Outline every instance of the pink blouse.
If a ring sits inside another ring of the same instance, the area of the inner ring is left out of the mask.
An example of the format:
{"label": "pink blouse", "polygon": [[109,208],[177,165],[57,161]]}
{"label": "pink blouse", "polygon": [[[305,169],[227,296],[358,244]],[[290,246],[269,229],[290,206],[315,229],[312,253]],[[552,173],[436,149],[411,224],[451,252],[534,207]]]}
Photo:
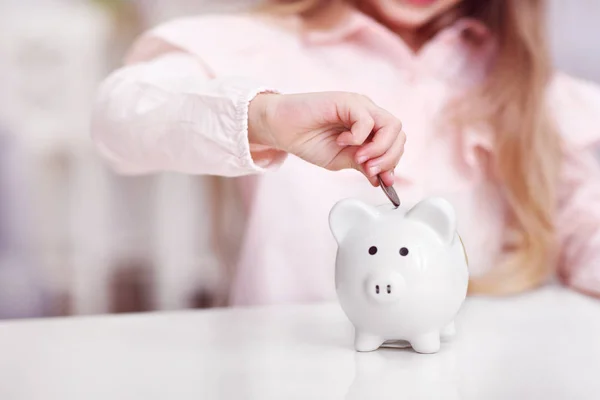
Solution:
{"label": "pink blouse", "polygon": [[[462,20],[440,33],[415,55],[397,35],[365,15],[354,11],[343,24],[324,31],[303,31],[300,20],[290,16],[287,28],[255,16],[203,16],[176,20],[153,29],[139,39],[132,50],[126,66],[110,75],[100,88],[93,123],[93,139],[104,158],[121,174],[143,174],[162,171],[235,177],[241,186],[247,217],[230,297],[232,305],[239,305],[330,300],[335,296],[333,275],[336,245],[328,227],[328,213],[335,202],[352,196],[374,204],[388,202],[379,188],[373,188],[357,171],[330,172],[283,153],[249,144],[247,132],[248,103],[259,93],[266,91],[289,93],[339,90],[364,94],[402,120],[408,136],[405,154],[396,171],[396,188],[404,204],[413,204],[428,195],[441,195],[456,207],[461,235],[468,250],[472,274],[479,274],[494,266],[502,256],[507,206],[500,189],[485,174],[486,157],[493,151],[491,138],[483,131],[457,131],[444,123],[441,111],[450,98],[484,77],[489,51],[475,51],[461,41],[461,31],[467,27],[476,28],[485,39],[487,31],[475,21]],[[566,145],[556,217],[560,249],[558,272],[566,284],[583,291],[600,294],[600,169],[593,148],[600,143],[600,88],[558,73],[549,88],[548,98]]]}

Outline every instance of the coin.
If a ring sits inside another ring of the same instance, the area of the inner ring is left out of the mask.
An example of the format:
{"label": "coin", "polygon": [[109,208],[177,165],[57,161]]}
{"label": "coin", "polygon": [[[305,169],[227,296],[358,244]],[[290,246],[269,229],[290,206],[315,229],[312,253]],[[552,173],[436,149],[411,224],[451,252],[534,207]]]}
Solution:
{"label": "coin", "polygon": [[399,197],[396,192],[394,188],[391,186],[386,186],[383,181],[381,177],[382,176],[378,176],[378,180],[381,188],[388,198],[396,208],[400,206],[401,203]]}

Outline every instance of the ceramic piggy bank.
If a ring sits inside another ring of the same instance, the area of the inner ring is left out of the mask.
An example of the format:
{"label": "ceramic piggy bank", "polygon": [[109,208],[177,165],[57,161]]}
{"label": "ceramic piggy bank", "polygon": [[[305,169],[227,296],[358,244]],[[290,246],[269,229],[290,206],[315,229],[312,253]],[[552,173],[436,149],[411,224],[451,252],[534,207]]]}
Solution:
{"label": "ceramic piggy bank", "polygon": [[435,353],[440,349],[440,341],[454,335],[454,318],[465,300],[468,286],[468,263],[462,242],[456,231],[456,216],[453,208],[446,200],[439,198],[429,198],[408,209],[389,206],[374,207],[353,199],[342,200],[330,211],[329,222],[331,230],[338,244],[335,277],[336,289],[341,306],[355,328],[355,347],[357,351],[373,351],[387,341],[404,341],[409,343],[417,353]]}

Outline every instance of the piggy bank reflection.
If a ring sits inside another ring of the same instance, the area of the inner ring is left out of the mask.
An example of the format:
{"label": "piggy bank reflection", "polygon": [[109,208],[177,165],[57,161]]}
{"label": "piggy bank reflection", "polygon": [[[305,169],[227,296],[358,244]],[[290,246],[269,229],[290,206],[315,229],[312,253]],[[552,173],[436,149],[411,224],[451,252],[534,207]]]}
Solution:
{"label": "piggy bank reflection", "polygon": [[329,218],[330,229],[338,244],[335,273],[336,290],[341,307],[355,328],[355,349],[361,352],[377,350],[385,341],[402,340],[408,342],[417,353],[436,353],[440,348],[440,341],[454,336],[454,319],[466,297],[469,277],[467,257],[461,240],[456,231],[456,217],[453,207],[443,198],[428,198],[409,209],[390,205],[374,207],[354,199],[341,200],[332,208]]}
{"label": "piggy bank reflection", "polygon": [[400,350],[383,348],[382,351],[369,353],[354,353],[355,376],[346,393],[345,400],[352,400],[375,399],[379,400],[392,399],[433,399],[456,400],[461,399],[460,390],[462,381],[454,351],[442,351],[431,357],[421,357],[417,354],[398,354]]}

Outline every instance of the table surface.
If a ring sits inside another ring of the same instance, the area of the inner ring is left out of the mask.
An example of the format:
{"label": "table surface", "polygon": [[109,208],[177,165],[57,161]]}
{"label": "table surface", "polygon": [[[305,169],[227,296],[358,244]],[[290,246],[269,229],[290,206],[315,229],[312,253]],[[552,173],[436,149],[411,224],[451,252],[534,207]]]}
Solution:
{"label": "table surface", "polygon": [[558,287],[550,287],[518,297],[506,299],[469,298],[457,319],[458,336],[436,355],[420,355],[409,349],[383,349],[370,353],[357,353],[352,349],[353,334],[352,327],[337,304],[320,304],[76,318],[5,322],[0,324],[0,400],[83,399],[356,399],[600,399],[600,302]]}

